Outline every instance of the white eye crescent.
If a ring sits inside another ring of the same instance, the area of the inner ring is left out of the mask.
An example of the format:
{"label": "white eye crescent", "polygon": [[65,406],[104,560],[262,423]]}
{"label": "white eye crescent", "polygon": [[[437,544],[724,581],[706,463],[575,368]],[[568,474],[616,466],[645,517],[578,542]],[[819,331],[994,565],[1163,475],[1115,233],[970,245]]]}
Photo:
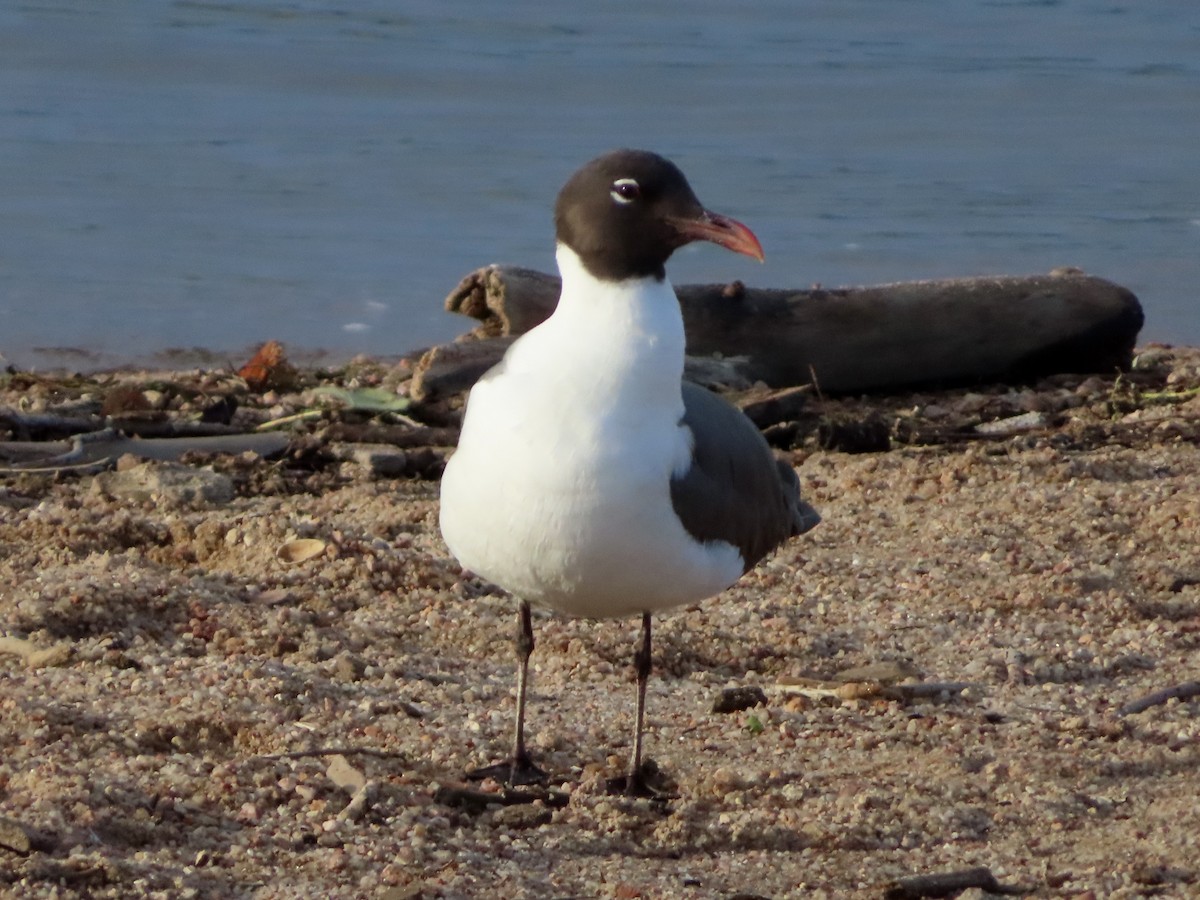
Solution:
{"label": "white eye crescent", "polygon": [[639,198],[641,193],[639,184],[635,179],[629,178],[622,178],[613,182],[610,195],[618,204],[627,205]]}

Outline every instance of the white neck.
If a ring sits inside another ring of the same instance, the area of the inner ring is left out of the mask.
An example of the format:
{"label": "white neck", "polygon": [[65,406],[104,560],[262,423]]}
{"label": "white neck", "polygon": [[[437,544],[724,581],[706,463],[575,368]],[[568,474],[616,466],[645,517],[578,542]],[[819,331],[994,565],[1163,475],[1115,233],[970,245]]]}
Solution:
{"label": "white neck", "polygon": [[562,416],[580,416],[579,428],[601,427],[610,415],[620,420],[651,419],[676,422],[683,414],[681,387],[684,356],[684,330],[678,301],[668,279],[639,278],[616,282],[600,280],[587,271],[574,251],[560,244],[556,253],[562,278],[562,293],[557,308],[549,318],[514,344],[505,359],[505,371],[533,376],[543,401],[557,405]]}
{"label": "white neck", "polygon": [[685,342],[681,311],[670,280],[647,277],[614,282],[597,279],[583,265],[576,252],[559,243],[556,256],[562,279],[562,292],[556,311],[539,330],[545,329],[568,358],[562,361],[571,369],[586,368],[586,377],[609,382],[610,388],[619,389],[619,383],[633,381],[640,392],[665,392],[665,398],[679,403]]}

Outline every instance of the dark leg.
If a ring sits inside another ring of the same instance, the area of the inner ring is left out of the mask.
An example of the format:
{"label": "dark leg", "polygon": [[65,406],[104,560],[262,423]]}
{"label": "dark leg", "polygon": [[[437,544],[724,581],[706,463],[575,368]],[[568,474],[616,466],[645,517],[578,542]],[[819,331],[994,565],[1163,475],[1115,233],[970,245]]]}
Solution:
{"label": "dark leg", "polygon": [[544,783],[547,779],[545,772],[535,765],[527,751],[524,738],[524,729],[529,659],[535,645],[532,628],[530,605],[522,599],[519,603],[515,645],[517,656],[517,707],[512,759],[467,772],[467,778],[473,780],[492,778],[514,786]]}
{"label": "dark leg", "polygon": [[637,697],[634,740],[629,769],[626,776],[610,779],[608,783],[609,793],[623,793],[627,795],[662,799],[670,795],[649,782],[657,775],[657,768],[649,761],[643,762],[642,754],[645,701],[648,679],[652,669],[651,638],[651,614],[644,611],[642,623],[642,638],[640,646],[633,657],[637,681]]}
{"label": "dark leg", "polygon": [[651,617],[649,612],[643,612],[641,647],[635,652],[634,663],[637,681],[637,693],[634,743],[628,776],[626,793],[634,793],[635,780],[641,778],[645,701],[648,679],[652,669],[651,642]]}
{"label": "dark leg", "polygon": [[[525,745],[524,734],[529,660],[535,645],[532,628],[530,605],[524,600],[520,600],[518,611],[518,625],[515,639],[518,667],[517,702],[512,762],[509,780],[510,785],[534,783],[545,780],[545,773],[533,764]],[[528,780],[530,775],[535,776],[532,780]]]}

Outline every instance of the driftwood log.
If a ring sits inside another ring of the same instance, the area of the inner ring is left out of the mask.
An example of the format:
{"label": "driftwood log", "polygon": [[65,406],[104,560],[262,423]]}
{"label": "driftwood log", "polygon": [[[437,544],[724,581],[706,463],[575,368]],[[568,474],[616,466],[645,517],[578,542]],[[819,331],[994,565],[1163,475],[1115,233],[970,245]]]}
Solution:
{"label": "driftwood log", "polygon": [[71,441],[28,441],[0,442],[0,461],[13,461],[13,467],[0,467],[0,472],[39,471],[85,467],[113,462],[122,455],[128,454],[144,459],[175,461],[188,452],[237,454],[251,451],[266,458],[281,453],[290,442],[289,435],[280,432],[244,433],[209,436],[140,439],[131,438],[112,429],[104,429],[74,436]]}
{"label": "driftwood log", "polygon": [[[816,382],[821,391],[837,393],[883,390],[927,384],[961,384],[987,380],[1024,379],[1062,372],[1108,373],[1128,366],[1144,316],[1136,296],[1124,287],[1065,267],[1045,275],[965,278],[909,282],[874,286],[800,290],[747,288],[738,282],[727,285],[686,285],[678,287],[690,353],[729,357],[739,375],[777,387]],[[446,309],[481,320],[474,336],[486,339],[477,348],[461,343],[453,353],[471,355],[467,368],[445,357],[431,360],[425,369],[458,370],[467,384],[499,359],[510,340],[544,320],[555,308],[560,288],[558,277],[527,269],[493,265],[468,274],[446,300]]]}
{"label": "driftwood log", "polygon": [[[489,368],[498,363],[509,346],[516,340],[516,336],[484,337],[473,334],[470,339],[456,341],[434,347],[424,353],[415,368],[409,394],[415,401],[422,402],[442,398],[468,390]],[[755,380],[745,371],[747,360],[741,357],[723,358],[688,356],[685,361],[685,378],[709,388],[747,389]]]}

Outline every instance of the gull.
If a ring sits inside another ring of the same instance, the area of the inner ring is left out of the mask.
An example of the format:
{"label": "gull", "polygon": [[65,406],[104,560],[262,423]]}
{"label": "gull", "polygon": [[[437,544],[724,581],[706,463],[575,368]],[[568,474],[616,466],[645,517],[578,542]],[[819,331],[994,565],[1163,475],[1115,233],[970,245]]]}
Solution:
{"label": "gull", "polygon": [[563,290],[551,317],[519,338],[469,392],[458,448],[448,462],[441,483],[440,525],[444,540],[461,565],[517,597],[517,698],[512,758],[469,774],[519,785],[545,780],[525,746],[525,722],[529,659],[534,647],[531,604],[569,616],[602,619],[641,615],[641,641],[634,655],[637,689],[633,745],[628,772],[609,781],[610,790],[637,795],[653,794],[642,759],[646,688],[651,669],[651,614],[716,596],[783,542],[814,527],[821,518],[801,497],[798,478],[790,465],[776,458],[757,428],[736,406],[683,378],[685,339],[681,309],[664,267],[676,248],[703,240],[762,261],[762,246],[748,227],[702,206],[679,167],[653,152],[619,149],[586,163],[564,185],[555,204],[556,254]]}

